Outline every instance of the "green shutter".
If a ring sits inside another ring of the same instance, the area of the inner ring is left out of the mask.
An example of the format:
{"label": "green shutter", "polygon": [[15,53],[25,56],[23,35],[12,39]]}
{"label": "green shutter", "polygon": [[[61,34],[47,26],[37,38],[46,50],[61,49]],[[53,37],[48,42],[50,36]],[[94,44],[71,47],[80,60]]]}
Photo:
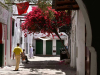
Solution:
{"label": "green shutter", "polygon": [[4,66],[3,65],[3,46],[5,45],[1,44],[0,45],[0,67]]}
{"label": "green shutter", "polygon": [[43,41],[41,40],[36,40],[36,54],[43,55]]}
{"label": "green shutter", "polygon": [[47,40],[46,43],[46,55],[52,55],[52,40]]}
{"label": "green shutter", "polygon": [[[60,55],[60,48],[64,48],[64,47],[61,42],[60,40],[56,40],[56,54],[59,55]],[[63,42],[64,44],[64,40],[62,40]]]}

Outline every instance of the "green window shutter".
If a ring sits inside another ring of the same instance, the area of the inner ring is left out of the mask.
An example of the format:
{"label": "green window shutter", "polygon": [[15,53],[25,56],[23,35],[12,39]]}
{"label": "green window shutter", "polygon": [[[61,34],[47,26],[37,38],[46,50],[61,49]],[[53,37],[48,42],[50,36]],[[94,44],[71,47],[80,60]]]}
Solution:
{"label": "green window shutter", "polygon": [[3,53],[4,49],[3,46],[5,45],[1,44],[0,45],[0,67],[4,66],[3,65]]}
{"label": "green window shutter", "polygon": [[[56,54],[59,55],[60,55],[60,49],[63,48],[64,48],[64,47],[60,40],[56,40]],[[64,40],[62,40],[63,42],[64,44]]]}
{"label": "green window shutter", "polygon": [[36,40],[36,54],[43,55],[43,40]]}
{"label": "green window shutter", "polygon": [[52,55],[52,40],[47,40],[46,43],[46,55]]}

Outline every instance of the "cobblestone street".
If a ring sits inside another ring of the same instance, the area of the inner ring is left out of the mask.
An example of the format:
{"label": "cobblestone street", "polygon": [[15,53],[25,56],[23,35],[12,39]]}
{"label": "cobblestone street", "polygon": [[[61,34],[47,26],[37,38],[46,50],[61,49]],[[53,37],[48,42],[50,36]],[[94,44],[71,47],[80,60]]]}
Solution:
{"label": "cobblestone street", "polygon": [[34,58],[33,59],[29,59],[30,63],[29,61],[29,64],[27,64],[23,63],[23,65],[21,62],[20,66],[19,71],[13,71],[15,68],[15,66],[7,67],[9,66],[3,67],[5,68],[0,68],[0,75],[76,75],[76,70],[72,68],[71,68],[69,64],[65,65],[66,64],[59,64],[59,62],[60,58],[56,56],[52,57],[47,57],[41,56],[43,57],[38,56],[34,56]]}

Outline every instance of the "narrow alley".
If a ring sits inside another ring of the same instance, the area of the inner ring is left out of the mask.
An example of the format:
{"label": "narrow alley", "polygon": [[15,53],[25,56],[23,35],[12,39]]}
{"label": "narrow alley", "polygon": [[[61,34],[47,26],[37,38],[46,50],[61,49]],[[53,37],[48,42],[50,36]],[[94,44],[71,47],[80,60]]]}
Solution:
{"label": "narrow alley", "polygon": [[[100,13],[98,12],[99,6],[99,0],[47,0],[0,0],[0,75],[100,75],[100,70],[99,72],[100,67],[98,66],[99,62],[100,44],[100,35],[96,33],[100,32],[99,23],[99,17]],[[26,60],[26,62],[22,62],[22,60]],[[29,59],[29,63],[27,59],[27,57]],[[94,9],[96,11],[93,11],[93,7]],[[30,58],[33,57],[34,55],[34,58]],[[64,63],[67,62],[67,64]]]}
{"label": "narrow alley", "polygon": [[21,63],[20,66],[19,71],[13,71],[15,68],[15,66],[10,66],[12,67],[6,66],[4,68],[0,68],[0,75],[76,75],[76,70],[72,68],[71,68],[69,64],[66,65],[62,63],[63,64],[59,64],[59,60],[60,60],[59,56],[52,56],[48,57],[42,56],[34,56],[34,58],[32,59],[28,59],[31,61],[27,64],[22,63],[24,64]]}

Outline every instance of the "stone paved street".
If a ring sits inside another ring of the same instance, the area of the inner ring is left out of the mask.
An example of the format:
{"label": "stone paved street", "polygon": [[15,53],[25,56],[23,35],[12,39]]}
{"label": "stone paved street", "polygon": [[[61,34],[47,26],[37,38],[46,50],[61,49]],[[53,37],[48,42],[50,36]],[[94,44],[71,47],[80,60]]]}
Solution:
{"label": "stone paved street", "polygon": [[56,56],[52,57],[47,57],[41,56],[43,57],[37,56],[36,56],[32,59],[28,59],[30,60],[29,64],[24,64],[26,63],[20,64],[20,66],[19,71],[13,71],[15,67],[16,66],[7,67],[9,66],[3,67],[5,68],[0,68],[0,75],[76,75],[76,73],[75,69],[71,68],[68,63],[67,65],[64,64],[59,64],[59,62],[60,58]]}

